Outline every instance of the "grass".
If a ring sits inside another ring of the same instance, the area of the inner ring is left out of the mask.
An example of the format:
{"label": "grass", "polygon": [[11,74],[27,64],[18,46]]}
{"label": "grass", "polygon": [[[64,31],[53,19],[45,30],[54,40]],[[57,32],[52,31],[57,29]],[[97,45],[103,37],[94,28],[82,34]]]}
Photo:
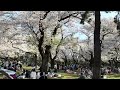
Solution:
{"label": "grass", "polygon": [[0,79],[4,78],[3,77],[2,73],[1,75],[0,73]]}
{"label": "grass", "polygon": [[28,70],[32,70],[34,68],[30,66],[23,66],[23,69]]}
{"label": "grass", "polygon": [[61,77],[57,78],[50,78],[53,79],[78,79],[79,77],[79,76],[75,74],[71,74],[63,72],[58,72],[58,74],[61,74]]}
{"label": "grass", "polygon": [[110,74],[112,75],[107,75],[107,79],[120,79],[120,74]]}
{"label": "grass", "polygon": [[61,76],[61,79],[75,79],[80,78],[76,75],[74,74],[62,73],[58,73],[61,74],[62,78]]}
{"label": "grass", "polygon": [[[60,78],[55,78],[58,79],[75,79],[79,78],[79,76],[75,74],[70,74],[62,72],[57,73],[60,74],[61,74],[62,77]],[[120,79],[120,74],[109,74],[111,75],[107,75],[107,79]]]}

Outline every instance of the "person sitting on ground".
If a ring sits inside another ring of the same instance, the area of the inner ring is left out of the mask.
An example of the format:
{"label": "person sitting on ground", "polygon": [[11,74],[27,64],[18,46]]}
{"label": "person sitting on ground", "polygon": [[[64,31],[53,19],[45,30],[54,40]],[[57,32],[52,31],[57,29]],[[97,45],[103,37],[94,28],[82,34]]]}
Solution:
{"label": "person sitting on ground", "polygon": [[40,72],[37,72],[36,75],[36,79],[39,79],[40,77]]}
{"label": "person sitting on ground", "polygon": [[45,79],[47,79],[48,73],[49,72],[45,72]]}
{"label": "person sitting on ground", "polygon": [[85,77],[82,72],[79,78],[80,79],[85,79]]}
{"label": "person sitting on ground", "polygon": [[38,79],[47,79],[47,77],[42,71],[40,74],[40,78]]}
{"label": "person sitting on ground", "polygon": [[104,75],[101,75],[101,79],[104,79],[103,76]]}
{"label": "person sitting on ground", "polygon": [[22,64],[19,64],[20,68],[21,70],[22,68]]}
{"label": "person sitting on ground", "polygon": [[36,79],[36,74],[35,69],[32,69],[32,71],[30,75],[31,80],[32,79]]}
{"label": "person sitting on ground", "polygon": [[26,69],[25,78],[30,78],[30,74],[31,72],[27,70]]}

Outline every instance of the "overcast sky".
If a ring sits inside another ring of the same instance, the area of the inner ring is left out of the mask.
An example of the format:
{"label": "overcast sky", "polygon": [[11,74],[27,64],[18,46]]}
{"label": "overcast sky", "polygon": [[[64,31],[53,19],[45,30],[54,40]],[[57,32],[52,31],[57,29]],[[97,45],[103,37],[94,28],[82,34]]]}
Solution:
{"label": "overcast sky", "polygon": [[[112,11],[109,13],[107,13],[103,11],[101,13],[101,19],[105,18],[110,19],[108,18],[113,19],[114,19],[114,18],[117,14],[117,12],[116,11]],[[80,34],[78,32],[75,36],[75,37],[79,37],[80,40],[83,40],[87,38],[84,34]],[[76,24],[79,25],[80,27],[80,24]]]}

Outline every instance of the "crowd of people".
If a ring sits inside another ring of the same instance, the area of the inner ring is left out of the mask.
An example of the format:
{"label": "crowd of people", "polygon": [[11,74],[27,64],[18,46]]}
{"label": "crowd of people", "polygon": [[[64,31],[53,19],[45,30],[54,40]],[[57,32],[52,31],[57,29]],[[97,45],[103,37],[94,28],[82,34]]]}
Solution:
{"label": "crowd of people", "polygon": [[20,61],[15,61],[17,60],[11,61],[7,60],[3,62],[2,61],[1,68],[2,68],[6,70],[8,70],[16,72],[19,71],[17,72],[21,72],[21,73],[17,75],[17,73],[13,75],[11,75],[13,79],[26,79],[24,78],[29,79],[47,79],[47,76],[45,75],[48,75],[43,72],[37,71],[37,73],[35,69],[34,66],[32,70],[27,70],[23,69],[22,64]]}
{"label": "crowd of people", "polygon": [[2,63],[1,67],[3,67],[5,69],[12,70],[16,72],[16,70],[22,70],[22,64],[21,64],[19,60],[19,62],[17,61],[6,61]]}
{"label": "crowd of people", "polygon": [[29,79],[47,79],[47,74],[43,72],[38,72],[40,71],[36,72],[35,69],[30,70],[32,71],[26,70],[23,71],[25,72],[21,73],[23,74],[18,77],[20,79],[26,79],[24,78]]}
{"label": "crowd of people", "polygon": [[[24,78],[33,79],[47,79],[49,76],[49,78],[56,77],[61,77],[61,75],[57,74],[58,70],[62,70],[67,73],[72,73],[77,74],[79,75],[79,79],[92,79],[93,75],[92,70],[88,67],[83,67],[77,64],[73,64],[65,66],[66,65],[59,65],[59,69],[57,65],[54,66],[54,70],[53,68],[52,70],[50,66],[47,73],[43,72],[40,72],[40,69],[36,71],[36,69],[34,68],[31,70],[27,70],[23,69],[22,64],[20,61],[17,61],[13,60],[15,61],[10,61],[6,60],[1,66],[2,67],[5,69],[11,70],[15,72],[17,71],[21,71],[22,73],[18,75],[14,76],[14,79],[18,78],[19,79],[26,79]],[[119,73],[120,71],[119,67],[118,69],[115,68],[113,69],[109,67],[102,67],[101,70],[101,78],[107,79],[105,78],[107,78],[106,75],[108,74],[115,73]]]}
{"label": "crowd of people", "polygon": [[6,60],[6,61],[2,63],[1,67],[2,67],[7,70],[10,70],[16,72],[18,71],[23,72],[18,75],[16,73],[13,78],[16,79],[47,79],[49,76],[49,78],[61,76],[57,74],[57,67],[55,64],[54,69],[50,69],[47,73],[43,72],[40,72],[40,69],[36,70],[35,67],[31,66],[34,68],[31,70],[29,70],[23,69],[22,64],[20,61],[15,61],[17,60],[11,61]]}

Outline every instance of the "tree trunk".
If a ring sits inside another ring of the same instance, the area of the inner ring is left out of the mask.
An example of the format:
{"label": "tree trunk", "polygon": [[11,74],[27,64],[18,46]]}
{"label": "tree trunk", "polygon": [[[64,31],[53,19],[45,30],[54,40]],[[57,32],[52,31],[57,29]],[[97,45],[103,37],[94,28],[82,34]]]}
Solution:
{"label": "tree trunk", "polygon": [[65,59],[65,66],[67,66],[67,59]]}
{"label": "tree trunk", "polygon": [[33,57],[35,68],[36,70],[37,68],[37,55],[35,53]]}
{"label": "tree trunk", "polygon": [[61,64],[57,63],[57,68],[59,71],[59,65]]}
{"label": "tree trunk", "polygon": [[94,37],[94,59],[93,72],[93,79],[100,79],[101,78],[101,74],[100,70],[101,66],[101,50],[100,37],[100,30],[101,26],[100,28],[101,24],[100,15],[100,11],[95,11],[95,24]]}
{"label": "tree trunk", "polygon": [[117,58],[116,56],[115,60],[113,60],[115,68],[118,68],[118,63]]}
{"label": "tree trunk", "polygon": [[45,53],[42,60],[41,71],[42,72],[47,72],[48,68],[48,63],[50,59],[50,52],[51,46],[50,45],[46,45],[46,48]]}
{"label": "tree trunk", "polygon": [[91,53],[91,58],[89,62],[89,66],[91,70],[93,66],[93,59],[94,61],[93,53]]}
{"label": "tree trunk", "polygon": [[51,59],[51,69],[54,69],[55,61],[54,59]]}

